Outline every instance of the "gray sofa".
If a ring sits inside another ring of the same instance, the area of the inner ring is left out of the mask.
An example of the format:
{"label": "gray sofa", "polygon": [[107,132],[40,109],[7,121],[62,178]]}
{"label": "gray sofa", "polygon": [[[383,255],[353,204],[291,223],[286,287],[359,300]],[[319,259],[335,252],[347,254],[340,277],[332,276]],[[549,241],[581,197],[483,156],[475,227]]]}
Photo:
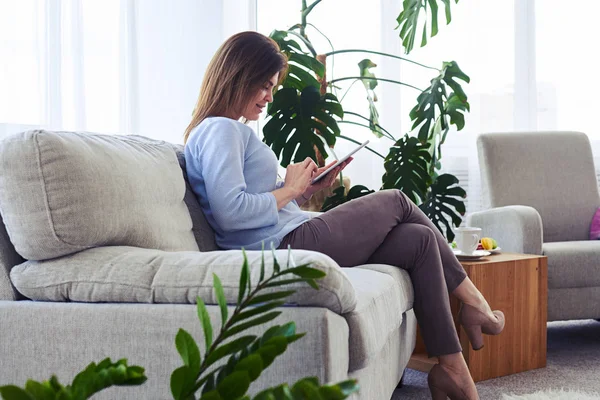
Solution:
{"label": "gray sofa", "polygon": [[[83,133],[32,131],[11,136],[0,143],[0,384],[23,385],[28,378],[44,380],[54,373],[66,384],[89,363],[109,357],[145,367],[148,380],[143,386],[111,388],[94,398],[105,399],[170,399],[169,376],[181,363],[173,342],[180,327],[189,331],[203,348],[201,330],[196,314],[195,298],[199,295],[207,304],[214,326],[218,326],[220,311],[211,288],[213,272],[220,276],[229,303],[235,303],[242,259],[242,251],[219,251],[213,235],[185,178],[184,160],[179,146],[135,136],[109,136]],[[318,290],[296,284],[296,291],[273,324],[296,321],[298,331],[308,335],[296,342],[251,387],[252,392],[284,382],[292,383],[304,376],[317,376],[323,383],[353,378],[358,379],[361,389],[356,399],[390,399],[414,348],[416,321],[412,310],[413,292],[407,272],[387,265],[363,265],[352,269],[341,268],[325,254],[294,249],[289,260],[287,251],[278,250],[274,252],[281,265],[309,263],[327,273]],[[261,252],[248,251],[253,283],[258,280]],[[272,266],[271,252],[266,254],[266,266]]]}
{"label": "gray sofa", "polygon": [[600,240],[589,240],[590,225],[595,212],[600,206],[600,197],[590,142],[585,134],[576,132],[533,132],[529,133],[492,133],[480,135],[477,142],[485,211],[471,213],[467,221],[469,225],[483,227],[483,235],[495,238],[503,251],[544,255],[548,258],[548,321],[579,319],[600,318]]}

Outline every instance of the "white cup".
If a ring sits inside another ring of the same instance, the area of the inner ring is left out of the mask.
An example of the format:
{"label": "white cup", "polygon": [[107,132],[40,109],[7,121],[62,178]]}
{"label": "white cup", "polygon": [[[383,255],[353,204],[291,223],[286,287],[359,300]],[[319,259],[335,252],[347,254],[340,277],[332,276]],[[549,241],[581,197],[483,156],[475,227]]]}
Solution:
{"label": "white cup", "polygon": [[481,228],[473,227],[458,227],[455,231],[457,247],[461,252],[461,253],[470,255],[474,253],[477,249],[479,240],[481,236],[482,230]]}

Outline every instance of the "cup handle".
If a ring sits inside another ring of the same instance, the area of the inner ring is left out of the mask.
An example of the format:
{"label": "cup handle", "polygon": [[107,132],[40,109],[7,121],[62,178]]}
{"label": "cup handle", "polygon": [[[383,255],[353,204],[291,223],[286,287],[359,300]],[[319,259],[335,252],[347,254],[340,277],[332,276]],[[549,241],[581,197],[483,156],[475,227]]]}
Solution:
{"label": "cup handle", "polygon": [[480,237],[476,234],[472,234],[473,242],[472,247],[473,245],[476,249],[478,244],[479,238]]}

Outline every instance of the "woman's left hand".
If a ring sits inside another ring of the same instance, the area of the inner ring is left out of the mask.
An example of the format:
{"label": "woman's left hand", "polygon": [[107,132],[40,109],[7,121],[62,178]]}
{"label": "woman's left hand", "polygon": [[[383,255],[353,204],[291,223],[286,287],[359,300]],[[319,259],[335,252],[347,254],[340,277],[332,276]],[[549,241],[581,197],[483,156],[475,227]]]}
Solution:
{"label": "woman's left hand", "polygon": [[[324,177],[320,180],[314,184],[311,184],[306,191],[305,194],[311,195],[325,188],[331,187],[339,174],[353,159],[352,156],[345,161],[337,167],[331,171]],[[323,172],[336,163],[338,161],[334,161],[318,169],[314,174],[314,178],[318,176]]]}

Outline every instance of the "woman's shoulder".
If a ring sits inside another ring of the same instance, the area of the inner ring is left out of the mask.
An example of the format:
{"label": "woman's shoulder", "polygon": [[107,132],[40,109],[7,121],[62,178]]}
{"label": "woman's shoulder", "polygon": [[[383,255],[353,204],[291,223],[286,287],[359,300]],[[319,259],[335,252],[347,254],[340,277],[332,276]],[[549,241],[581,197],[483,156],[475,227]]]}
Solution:
{"label": "woman's shoulder", "polygon": [[220,141],[237,140],[242,140],[247,141],[249,137],[253,132],[251,128],[238,121],[225,117],[207,117],[189,133],[190,134],[188,142],[203,142],[207,140],[211,141],[216,138],[217,134]]}

